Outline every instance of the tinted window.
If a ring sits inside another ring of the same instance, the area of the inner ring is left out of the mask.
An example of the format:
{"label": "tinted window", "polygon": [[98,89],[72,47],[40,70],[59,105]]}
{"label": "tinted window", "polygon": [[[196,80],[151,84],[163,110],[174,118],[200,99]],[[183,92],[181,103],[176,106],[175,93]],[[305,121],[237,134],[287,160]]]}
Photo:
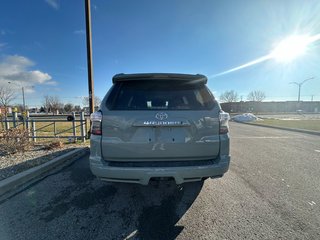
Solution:
{"label": "tinted window", "polygon": [[175,81],[165,81],[130,81],[118,83],[114,86],[107,101],[107,107],[111,110],[208,110],[213,108],[215,102],[213,96],[204,84],[199,85],[183,83]]}

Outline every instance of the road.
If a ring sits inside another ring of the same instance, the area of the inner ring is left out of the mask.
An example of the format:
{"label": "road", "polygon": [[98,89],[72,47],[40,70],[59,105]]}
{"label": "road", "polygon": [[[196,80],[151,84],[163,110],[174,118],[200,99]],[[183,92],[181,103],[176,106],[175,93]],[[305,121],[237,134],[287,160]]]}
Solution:
{"label": "road", "polygon": [[88,168],[88,155],[65,169],[49,176],[0,204],[0,240],[11,239],[130,239],[300,239],[320,239],[320,137],[274,129],[231,123],[231,141],[232,163],[229,171],[222,179],[208,180],[203,183],[195,183],[178,186],[168,183],[162,183],[157,186],[144,186],[128,184],[114,184],[101,182],[92,176]]}

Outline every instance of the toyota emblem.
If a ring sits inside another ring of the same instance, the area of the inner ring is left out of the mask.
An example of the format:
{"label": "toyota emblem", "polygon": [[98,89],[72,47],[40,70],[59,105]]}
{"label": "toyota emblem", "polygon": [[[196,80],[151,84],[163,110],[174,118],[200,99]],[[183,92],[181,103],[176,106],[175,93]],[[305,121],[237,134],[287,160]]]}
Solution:
{"label": "toyota emblem", "polygon": [[163,112],[160,112],[156,114],[155,117],[155,118],[159,120],[163,120],[168,118],[168,114],[167,114]]}

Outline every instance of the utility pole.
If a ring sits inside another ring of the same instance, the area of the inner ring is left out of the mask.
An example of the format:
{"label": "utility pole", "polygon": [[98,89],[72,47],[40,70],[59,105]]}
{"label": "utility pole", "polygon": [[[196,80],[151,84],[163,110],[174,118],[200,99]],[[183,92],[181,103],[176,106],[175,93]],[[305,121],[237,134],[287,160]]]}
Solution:
{"label": "utility pole", "polygon": [[311,100],[313,103],[314,96],[315,95],[311,95]]}
{"label": "utility pole", "polygon": [[299,87],[298,92],[298,103],[300,103],[300,100],[301,88],[304,83],[309,80],[314,79],[314,77],[313,77],[306,79],[299,83],[297,82],[290,82],[290,84],[294,84],[298,86]]}
{"label": "utility pole", "polygon": [[86,26],[86,33],[87,53],[87,64],[88,80],[89,100],[89,108],[90,114],[94,112],[94,89],[93,72],[92,55],[92,51],[91,22],[90,0],[85,0],[85,6]]}

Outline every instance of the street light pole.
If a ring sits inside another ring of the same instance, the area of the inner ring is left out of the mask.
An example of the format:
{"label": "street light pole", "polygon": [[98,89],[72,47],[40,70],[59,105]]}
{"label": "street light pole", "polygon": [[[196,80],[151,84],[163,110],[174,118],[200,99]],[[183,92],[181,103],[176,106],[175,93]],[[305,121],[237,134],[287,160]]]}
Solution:
{"label": "street light pole", "polygon": [[[22,90],[23,106],[23,110],[25,113],[26,108],[25,99],[24,87],[22,86],[21,88]],[[10,82],[7,83],[11,84],[15,84],[15,85],[20,87],[18,84],[8,81]]]}
{"label": "street light pole", "polygon": [[298,103],[300,103],[301,88],[304,83],[309,80],[314,79],[315,78],[313,77],[306,79],[301,82],[297,83],[299,82],[290,82],[290,84],[294,84],[298,86],[299,87],[298,94]]}
{"label": "street light pole", "polygon": [[22,85],[22,93],[23,99],[23,103],[24,113],[26,110],[25,97],[24,91],[24,87]]}

